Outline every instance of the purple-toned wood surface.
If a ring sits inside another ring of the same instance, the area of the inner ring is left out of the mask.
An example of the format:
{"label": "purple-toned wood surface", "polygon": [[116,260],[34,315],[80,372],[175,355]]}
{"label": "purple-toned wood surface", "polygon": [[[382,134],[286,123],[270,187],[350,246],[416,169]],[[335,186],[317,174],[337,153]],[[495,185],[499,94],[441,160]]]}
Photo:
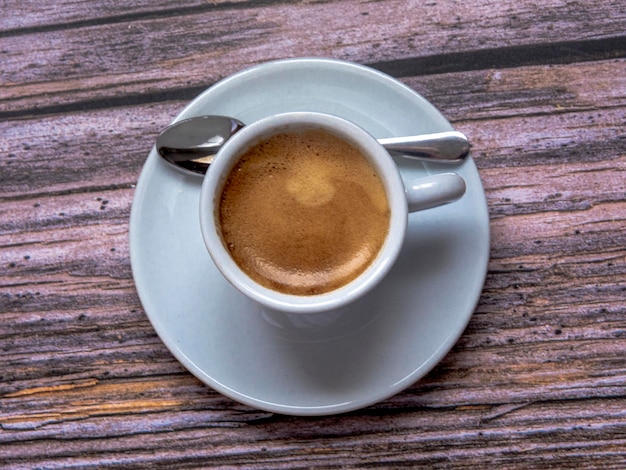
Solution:
{"label": "purple-toned wood surface", "polygon": [[[626,4],[622,1],[368,1],[132,1],[122,5],[102,0],[45,2],[6,0],[0,6],[0,468],[200,468],[244,466],[248,468],[379,467],[465,468],[626,468]],[[157,133],[200,91],[233,72],[274,58],[321,55],[366,64],[395,76],[430,100],[470,139],[488,200],[492,235],[491,258],[484,290],[471,322],[455,347],[431,373],[406,391],[372,407],[344,415],[319,418],[288,417],[255,410],[229,400],[199,382],[178,363],[156,335],[138,299],[129,266],[128,225],[135,184]]]}

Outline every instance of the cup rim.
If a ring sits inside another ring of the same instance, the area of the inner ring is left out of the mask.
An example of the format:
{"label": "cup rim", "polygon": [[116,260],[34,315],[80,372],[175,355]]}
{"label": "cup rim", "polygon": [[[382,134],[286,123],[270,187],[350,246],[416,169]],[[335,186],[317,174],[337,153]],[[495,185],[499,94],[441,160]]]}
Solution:
{"label": "cup rim", "polygon": [[[403,244],[408,222],[408,211],[403,182],[394,161],[384,147],[369,133],[354,123],[333,115],[315,112],[298,111],[278,114],[263,118],[243,128],[228,140],[220,149],[203,180],[200,199],[200,222],[203,239],[215,266],[232,285],[245,295],[270,309],[292,313],[317,313],[340,308],[365,294],[382,280],[396,260]],[[390,208],[389,232],[378,254],[365,271],[348,283],[330,292],[312,295],[298,295],[282,293],[263,286],[248,276],[234,261],[223,244],[215,214],[220,194],[227,175],[238,160],[240,155],[255,144],[279,132],[300,129],[305,127],[322,129],[354,145],[373,164],[385,187]]]}

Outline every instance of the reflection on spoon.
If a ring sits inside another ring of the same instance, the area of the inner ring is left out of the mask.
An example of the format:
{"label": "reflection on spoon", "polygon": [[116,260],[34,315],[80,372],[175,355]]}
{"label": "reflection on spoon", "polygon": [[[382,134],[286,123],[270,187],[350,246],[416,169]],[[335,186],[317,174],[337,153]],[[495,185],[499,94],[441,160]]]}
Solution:
{"label": "reflection on spoon", "polygon": [[[197,175],[204,175],[222,145],[234,134],[245,126],[242,122],[232,117],[212,115],[195,117],[177,122],[164,129],[156,139],[156,148],[159,155],[170,164],[189,173]],[[378,142],[388,150],[390,154],[431,161],[456,163],[461,161],[467,157],[470,147],[469,141],[465,135],[456,131],[434,133],[413,136],[378,139]]]}

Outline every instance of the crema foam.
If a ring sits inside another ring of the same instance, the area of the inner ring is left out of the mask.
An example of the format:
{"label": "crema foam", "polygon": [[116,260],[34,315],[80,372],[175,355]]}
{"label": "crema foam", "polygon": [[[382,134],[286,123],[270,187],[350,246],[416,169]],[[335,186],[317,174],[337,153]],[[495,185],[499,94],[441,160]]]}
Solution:
{"label": "crema foam", "polygon": [[389,231],[390,209],[383,184],[373,167],[357,148],[323,130],[309,129],[274,135],[248,150],[235,165],[226,179],[221,194],[218,217],[223,242],[239,267],[258,283],[279,292],[298,295],[312,295],[326,293],[347,284],[364,272],[376,257]]}

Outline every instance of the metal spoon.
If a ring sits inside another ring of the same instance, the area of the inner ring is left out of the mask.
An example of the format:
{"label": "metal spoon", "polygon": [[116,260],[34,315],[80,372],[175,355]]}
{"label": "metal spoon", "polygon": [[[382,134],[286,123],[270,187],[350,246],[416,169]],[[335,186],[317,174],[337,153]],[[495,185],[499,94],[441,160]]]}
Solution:
{"label": "metal spoon", "polygon": [[[196,117],[180,121],[169,126],[160,133],[156,141],[156,147],[159,155],[172,165],[189,173],[200,175],[204,175],[221,146],[235,133],[245,126],[237,119],[225,116],[215,116],[209,115]],[[444,162],[458,162],[464,159],[469,153],[470,145],[465,135],[456,131],[436,133],[404,137],[377,139],[392,155],[399,155],[431,161]]]}

